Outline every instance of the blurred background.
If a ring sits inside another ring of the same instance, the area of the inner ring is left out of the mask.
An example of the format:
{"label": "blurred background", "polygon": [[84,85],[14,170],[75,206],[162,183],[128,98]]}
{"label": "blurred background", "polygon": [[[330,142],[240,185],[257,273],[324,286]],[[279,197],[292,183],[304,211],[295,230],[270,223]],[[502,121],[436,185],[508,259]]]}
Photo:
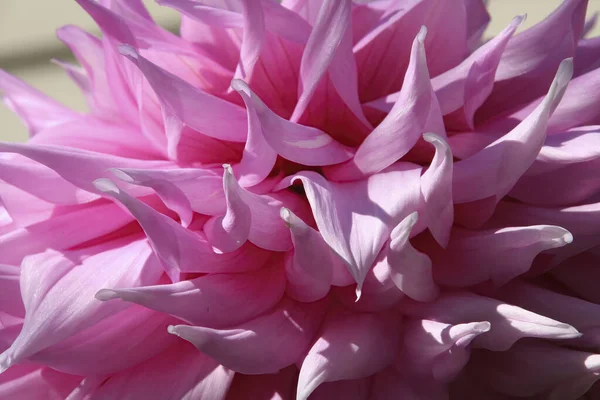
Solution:
{"label": "blurred background", "polygon": [[[58,66],[49,61],[53,59],[72,61],[69,50],[56,38],[54,31],[63,25],[72,24],[80,26],[91,32],[98,34],[98,30],[93,22],[74,0],[0,0],[0,67],[10,73],[15,75],[74,109],[84,111],[85,104],[79,91]],[[505,27],[515,15],[527,13],[528,17],[521,29],[526,28],[540,21],[559,5],[562,0],[489,0],[489,8],[492,20],[485,37],[493,36]],[[27,139],[27,132],[18,119],[8,110],[0,105],[0,140],[22,141]],[[152,14],[160,24],[173,31],[177,30],[179,22],[177,13],[167,8],[159,6],[153,1],[145,1]],[[600,0],[589,0],[588,18],[600,10]],[[597,25],[591,35],[600,35],[600,29]]]}

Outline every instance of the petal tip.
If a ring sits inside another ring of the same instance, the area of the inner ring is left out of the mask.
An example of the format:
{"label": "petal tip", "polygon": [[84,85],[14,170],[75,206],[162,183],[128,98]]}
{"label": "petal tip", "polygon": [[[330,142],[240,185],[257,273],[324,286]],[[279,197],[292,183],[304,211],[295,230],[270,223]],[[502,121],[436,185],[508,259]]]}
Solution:
{"label": "petal tip", "polygon": [[95,294],[95,298],[98,300],[102,301],[106,301],[118,298],[120,297],[118,293],[116,291],[109,289],[101,289]]}
{"label": "petal tip", "polygon": [[119,44],[118,49],[119,53],[125,56],[130,59],[135,60],[139,59],[139,54],[137,50],[132,46],[128,44]]}
{"label": "petal tip", "polygon": [[120,191],[116,184],[111,180],[106,178],[101,178],[94,181],[93,184],[98,190],[104,193],[113,194],[118,194]]}

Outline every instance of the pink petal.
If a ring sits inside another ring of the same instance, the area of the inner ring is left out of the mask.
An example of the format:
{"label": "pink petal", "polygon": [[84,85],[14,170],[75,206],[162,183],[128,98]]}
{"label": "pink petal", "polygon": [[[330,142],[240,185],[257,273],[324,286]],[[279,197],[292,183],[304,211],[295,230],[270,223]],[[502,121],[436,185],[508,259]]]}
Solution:
{"label": "pink petal", "polygon": [[73,389],[77,387],[82,378],[77,376],[69,375],[60,373],[49,368],[32,365],[18,365],[3,373],[0,377],[0,397],[7,399],[22,400],[36,399],[37,400],[54,400],[65,399]]}
{"label": "pink petal", "polygon": [[587,4],[587,0],[566,0],[549,16],[544,20],[531,28],[515,36],[506,47],[496,73],[494,90],[480,111],[483,116],[496,115],[530,101],[543,94],[547,87],[552,81],[556,70],[563,59],[574,56],[576,44],[581,37]]}
{"label": "pink petal", "polygon": [[[348,160],[352,157],[352,150],[341,144],[321,130],[291,122],[276,115],[257,97],[243,81],[233,81],[232,86],[244,99],[249,115],[254,114],[258,120],[256,127],[258,132],[275,152],[288,160],[310,166],[319,166],[335,164]],[[269,157],[269,151],[266,156]]]}
{"label": "pink petal", "polygon": [[255,271],[233,274],[210,274],[197,278],[176,283],[153,286],[118,289],[103,289],[96,293],[96,298],[104,301],[118,298],[122,300],[139,304],[150,309],[169,314],[195,325],[214,328],[221,328],[246,322],[258,316],[272,307],[279,302],[285,290],[285,278],[281,262],[277,262],[275,256],[268,266]]}
{"label": "pink petal", "polygon": [[0,92],[2,92],[5,105],[19,116],[32,136],[44,129],[59,125],[66,122],[79,118],[79,114],[69,109],[42,93],[26,84],[26,83],[0,69]]}
{"label": "pink petal", "polygon": [[287,294],[293,299],[304,302],[310,302],[318,300],[326,296],[329,292],[333,276],[334,255],[319,233],[312,228],[286,208],[281,208],[281,217],[289,228],[294,248],[292,255],[286,261]]}
{"label": "pink petal", "polygon": [[437,242],[443,247],[447,246],[454,217],[454,212],[452,198],[452,185],[453,159],[451,150],[445,140],[437,135],[431,133],[427,133],[423,135],[424,140],[432,144],[436,150],[435,155],[429,167],[423,174],[421,178],[421,190],[425,203],[425,216],[427,220],[427,225]]}
{"label": "pink petal", "polygon": [[397,366],[408,375],[416,374],[426,377],[431,377],[440,382],[449,382],[454,380],[469,360],[471,343],[476,337],[489,331],[491,327],[488,321],[466,323],[454,325],[428,320],[416,320],[408,323],[404,330],[403,342],[402,365]]}
{"label": "pink petal", "polygon": [[424,319],[429,319],[450,324],[468,323],[474,321],[488,321],[491,325],[490,331],[477,337],[473,343],[474,347],[487,349],[495,351],[506,351],[518,340],[525,337],[552,339],[566,339],[579,337],[580,333],[573,327],[515,306],[493,299],[466,292],[445,293],[432,303],[408,302],[402,306],[403,314]]}
{"label": "pink petal", "polygon": [[125,206],[138,221],[144,230],[154,251],[169,275],[174,282],[179,281],[179,272],[201,272],[205,273],[224,272],[240,272],[260,268],[269,256],[267,252],[262,251],[251,245],[245,246],[235,252],[224,254],[215,254],[208,242],[203,235],[184,228],[173,220],[120,190],[110,180],[100,180],[95,183],[99,189]]}
{"label": "pink petal", "polygon": [[418,301],[432,301],[439,295],[439,289],[433,279],[432,274],[431,261],[427,255],[416,250],[410,243],[409,238],[411,231],[417,222],[418,216],[416,211],[402,220],[391,232],[389,246],[386,255],[387,262],[390,268],[390,276],[392,280],[401,291],[411,298]]}
{"label": "pink petal", "polygon": [[[514,19],[509,26],[492,39],[477,49],[459,65],[432,79],[432,84],[439,102],[442,113],[445,117],[446,126],[451,130],[474,129],[474,116],[476,112],[493,90],[495,74],[505,48],[515,31],[524,20],[526,16],[519,16]],[[481,3],[481,0],[473,0],[477,3]]]}
{"label": "pink petal", "polygon": [[276,308],[272,311],[237,327],[224,330],[218,330],[201,327],[182,325],[173,326],[169,328],[169,332],[191,342],[202,352],[234,371],[250,375],[275,373],[284,368],[299,361],[310,344],[323,316],[325,305],[323,301],[314,303],[297,303],[285,297]]}
{"label": "pink petal", "polygon": [[21,317],[25,315],[24,307],[21,298],[19,282],[20,272],[20,268],[15,266],[5,265],[0,265],[0,311],[4,312],[16,317]]}
{"label": "pink petal", "polygon": [[207,356],[196,351],[189,345],[185,343],[178,343],[157,356],[135,367],[113,375],[97,389],[90,393],[92,399],[118,399],[131,398],[142,399],[146,398],[177,399],[187,400],[208,398],[218,400],[224,400],[234,374]]}
{"label": "pink petal", "polygon": [[465,6],[467,14],[467,36],[469,48],[473,51],[479,47],[483,35],[491,19],[487,9],[487,0],[465,0]]}
{"label": "pink petal", "polygon": [[398,345],[398,337],[400,318],[393,313],[376,314],[342,313],[328,314],[323,324],[322,332],[309,351],[302,364],[298,382],[297,399],[307,400],[312,392],[323,383],[344,380],[364,378],[382,370],[392,362]]}
{"label": "pink petal", "polygon": [[[81,253],[73,252],[63,254],[52,250],[25,258],[21,268],[21,291],[26,311],[25,321],[21,333],[9,349],[0,356],[0,364],[2,371],[16,363],[66,339],[122,309],[123,304],[102,304],[92,297],[101,287],[125,287],[149,284],[157,281],[162,271],[149,246],[145,240],[132,241],[126,239],[116,243],[109,242],[93,249],[95,253],[88,249]],[[94,254],[82,260],[77,258],[89,254]],[[77,290],[77,296],[72,295]]]}
{"label": "pink petal", "polygon": [[[358,284],[357,295],[359,296],[364,279],[388,237],[392,226],[411,212],[418,208],[421,196],[417,181],[420,168],[408,163],[396,165],[391,171],[371,176],[367,180],[345,183],[330,182],[314,172],[305,171],[286,179],[280,186],[288,185],[297,180],[302,181],[318,227],[325,241],[347,264],[350,273]],[[395,182],[406,182],[401,189]]]}
{"label": "pink petal", "polygon": [[294,396],[298,373],[296,366],[290,366],[275,374],[253,375],[245,375],[236,373],[226,398],[228,400],[266,399],[273,400],[281,400],[292,399]]}
{"label": "pink petal", "polygon": [[[600,47],[600,36],[588,39],[582,39],[578,42],[575,54],[575,66],[574,75],[579,76],[596,69],[600,66],[600,59],[598,56],[598,50]],[[595,17],[597,17],[596,13]]]}
{"label": "pink petal", "polygon": [[414,40],[409,65],[402,90],[393,108],[386,117],[361,144],[352,160],[336,168],[331,168],[330,177],[335,180],[350,180],[381,171],[403,157],[410,150],[425,131],[433,128],[435,133],[445,135],[440,113],[431,112],[436,111],[437,104],[432,89],[426,64],[424,43],[427,30],[423,28]]}
{"label": "pink petal", "polygon": [[559,103],[572,75],[573,65],[571,58],[562,62],[555,79],[544,101],[520,125],[473,156],[454,164],[453,187],[454,203],[466,203],[491,198],[497,203],[502,197],[506,195],[525,171],[530,167],[543,145],[546,135],[546,128],[548,119]]}
{"label": "pink petal", "polygon": [[474,285],[491,280],[494,285],[501,286],[529,270],[536,256],[543,251],[564,246],[573,241],[573,235],[562,227],[551,225],[532,225],[534,226],[511,227],[489,230],[474,231],[455,228],[446,251],[433,251],[431,254],[434,266],[434,276],[436,281],[446,286],[463,287]]}
{"label": "pink petal", "polygon": [[[165,127],[168,127],[169,119],[174,119],[205,135],[218,139],[239,142],[246,142],[247,122],[245,113],[240,107],[195,88],[183,80],[152,63],[142,56],[133,48],[129,46],[121,46],[120,51],[138,67],[153,88],[160,100],[165,118]],[[169,146],[172,150],[179,140],[180,132],[176,131],[167,132],[167,137],[170,142]]]}

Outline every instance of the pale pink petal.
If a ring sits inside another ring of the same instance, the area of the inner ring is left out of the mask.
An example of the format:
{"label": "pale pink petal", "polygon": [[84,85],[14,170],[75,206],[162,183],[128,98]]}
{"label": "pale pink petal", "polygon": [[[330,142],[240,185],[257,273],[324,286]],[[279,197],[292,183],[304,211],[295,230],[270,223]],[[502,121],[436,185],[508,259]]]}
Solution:
{"label": "pale pink petal", "polygon": [[312,346],[302,364],[299,377],[297,395],[297,400],[306,400],[322,383],[361,378],[367,377],[385,368],[392,363],[399,344],[400,317],[396,313],[368,314],[340,312],[329,314],[324,321],[321,333]]}
{"label": "pale pink petal", "polygon": [[397,368],[409,375],[416,374],[427,378],[432,377],[437,381],[447,383],[455,379],[467,363],[471,352],[470,344],[476,337],[489,331],[492,325],[486,321],[465,323],[453,325],[429,320],[414,320],[406,323],[403,338],[403,347]]}
{"label": "pale pink petal", "polygon": [[[81,252],[60,253],[52,250],[25,258],[21,267],[21,291],[26,311],[23,329],[11,347],[0,356],[0,367],[3,371],[10,366],[66,339],[124,308],[124,304],[112,303],[102,303],[94,298],[95,292],[104,287],[127,287],[155,283],[163,272],[146,240],[121,239],[118,243],[108,242],[93,249],[95,253],[88,249]],[[94,254],[81,260],[82,255]]]}
{"label": "pale pink petal", "polygon": [[236,373],[232,382],[226,398],[228,400],[245,400],[249,399],[284,400],[292,399],[294,395],[297,381],[298,371],[295,366],[290,366],[275,374],[253,375],[247,375]]}
{"label": "pale pink petal", "polygon": [[281,217],[289,228],[294,248],[293,252],[288,258],[286,263],[287,293],[293,299],[304,302],[310,302],[318,300],[326,296],[329,292],[333,276],[334,255],[319,233],[286,208],[281,208]]}
{"label": "pale pink petal", "polygon": [[[495,37],[477,49],[459,65],[432,79],[432,84],[442,112],[446,126],[449,130],[474,129],[474,116],[476,111],[484,102],[493,90],[495,74],[505,47],[516,30],[526,17],[520,16],[512,20],[511,24]],[[473,0],[480,4],[482,0]]]}
{"label": "pale pink petal", "polygon": [[[249,114],[254,114],[258,120],[256,127],[258,132],[275,152],[288,160],[310,166],[319,166],[335,164],[348,160],[352,157],[351,149],[341,144],[321,130],[291,122],[276,115],[251,90],[243,81],[232,81],[232,86],[243,98]],[[266,156],[269,157],[269,151]]]}
{"label": "pale pink petal", "polygon": [[566,0],[549,16],[544,20],[536,25],[520,33],[511,39],[504,52],[496,73],[494,90],[483,106],[480,112],[486,116],[498,115],[503,112],[532,100],[543,94],[552,81],[556,70],[563,59],[574,56],[577,43],[581,38],[587,4],[587,0]]}
{"label": "pale pink petal", "polygon": [[170,218],[160,213],[116,187],[112,181],[106,180],[100,180],[95,182],[99,189],[125,206],[141,225],[149,240],[155,253],[161,261],[166,271],[174,282],[179,281],[179,273],[184,272],[201,272],[205,273],[246,271],[260,268],[269,256],[268,252],[259,249],[249,244],[235,252],[223,254],[215,254],[210,245],[203,234],[186,229]]}
{"label": "pale pink petal", "polygon": [[452,197],[452,185],[453,159],[451,150],[445,140],[439,136],[431,133],[427,133],[423,135],[424,140],[432,144],[436,149],[435,155],[429,167],[423,174],[421,178],[421,191],[425,201],[425,217],[427,220],[427,225],[437,242],[443,247],[447,246],[454,217],[454,213]]}
{"label": "pale pink petal", "polygon": [[600,48],[600,36],[588,39],[583,39],[578,42],[574,58],[575,60],[575,65],[574,76],[579,76],[596,69],[600,66],[600,57],[598,57],[598,51]]}
{"label": "pale pink petal", "polygon": [[364,141],[358,149],[353,159],[341,166],[332,168],[329,174],[334,180],[350,180],[381,171],[403,157],[415,145],[417,141],[426,130],[430,130],[439,135],[445,135],[440,113],[432,115],[433,104],[437,105],[430,82],[425,55],[424,41],[427,30],[423,28],[414,40],[409,65],[402,90],[393,108],[386,117]]}
{"label": "pale pink petal", "polygon": [[48,368],[42,366],[30,365],[20,365],[14,367],[0,375],[0,397],[13,400],[28,400],[32,399],[41,400],[61,400],[66,398],[73,389],[77,387],[82,378],[78,376],[63,374]]}
{"label": "pale pink petal", "polygon": [[522,122],[514,129],[471,157],[454,164],[453,187],[454,203],[466,203],[488,198],[492,198],[496,203],[509,192],[519,178],[531,165],[542,147],[546,137],[546,128],[548,119],[559,103],[572,75],[573,65],[571,58],[562,62],[555,79],[544,101]]}
{"label": "pale pink petal", "polygon": [[[302,181],[319,230],[327,243],[348,265],[349,271],[357,283],[357,295],[359,296],[364,279],[388,237],[393,226],[406,216],[419,207],[421,195],[416,179],[420,179],[420,167],[408,164],[398,164],[390,171],[374,175],[363,181],[344,183],[327,182],[322,176],[310,171],[302,172],[282,182],[281,187],[289,185],[297,180]],[[400,187],[399,182],[406,183]]]}
{"label": "pale pink petal", "polygon": [[473,344],[475,348],[483,348],[495,351],[506,351],[518,340],[525,337],[553,339],[567,339],[580,337],[580,333],[573,327],[569,325],[494,299],[465,292],[455,292],[440,295],[434,302],[429,303],[413,302],[406,302],[402,308],[403,314],[424,319],[429,319],[450,324],[460,324],[475,321],[488,321],[491,325],[491,329],[474,340]]}
{"label": "pale pink petal", "polygon": [[74,111],[67,108],[51,98],[26,84],[26,83],[0,69],[0,91],[3,96],[3,100],[6,106],[11,110],[16,113],[27,127],[29,133],[33,136],[41,130],[55,126],[73,120],[80,118],[80,115]]}
{"label": "pale pink petal", "polygon": [[279,302],[285,290],[285,278],[282,264],[274,258],[269,265],[256,271],[234,274],[210,274],[197,278],[170,284],[143,287],[118,289],[102,289],[96,294],[96,298],[105,301],[117,298],[126,301],[139,304],[143,306],[160,312],[169,314],[195,325],[214,328],[221,328],[242,323],[254,318],[271,308]]}
{"label": "pale pink petal", "polygon": [[98,388],[90,392],[90,397],[94,399],[143,399],[158,398],[168,400],[182,400],[207,399],[224,400],[230,386],[234,373],[200,352],[194,351],[193,347],[186,343],[178,343],[155,357],[137,366],[113,375]]}
{"label": "pale pink petal", "polygon": [[5,265],[0,265],[0,311],[16,317],[22,317],[25,313],[24,307],[21,299],[19,279],[20,273],[20,268],[15,266]]}
{"label": "pale pink petal", "polygon": [[191,342],[202,352],[234,371],[250,375],[276,373],[281,369],[300,361],[307,350],[321,322],[325,309],[324,301],[309,303],[298,303],[285,297],[275,309],[255,319],[235,327],[224,330],[218,330],[194,326],[180,325],[170,327],[169,332]]}
{"label": "pale pink petal", "polygon": [[450,242],[445,251],[435,251],[430,252],[434,266],[433,270],[436,281],[446,286],[457,287],[464,287],[490,281],[497,286],[503,285],[529,270],[536,256],[543,251],[564,246],[573,241],[573,235],[562,227],[551,225],[532,225],[534,226],[510,227],[498,229],[473,231],[458,228],[454,228]]}
{"label": "pale pink petal", "polygon": [[477,49],[481,43],[483,35],[491,19],[487,9],[487,0],[465,0],[465,6],[467,14],[467,38],[470,51]]}
{"label": "pale pink petal", "polygon": [[411,231],[417,222],[418,218],[418,214],[414,212],[401,221],[393,230],[390,235],[390,240],[386,255],[387,262],[390,268],[390,276],[392,280],[401,291],[411,298],[418,301],[432,301],[439,295],[439,289],[433,279],[431,265],[431,261],[427,255],[416,250],[411,244],[409,240]]}

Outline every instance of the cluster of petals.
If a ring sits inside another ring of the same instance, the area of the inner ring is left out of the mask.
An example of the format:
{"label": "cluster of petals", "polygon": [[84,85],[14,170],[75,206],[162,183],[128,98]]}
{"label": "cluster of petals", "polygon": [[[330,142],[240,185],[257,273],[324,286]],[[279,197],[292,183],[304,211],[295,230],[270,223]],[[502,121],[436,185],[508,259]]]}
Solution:
{"label": "cluster of petals", "polygon": [[489,19],[484,0],[156,0],[182,14],[179,35],[157,26],[140,0],[76,0],[101,28],[101,39],[71,25],[60,28],[56,34],[73,52],[79,63],[55,62],[82,89],[90,113],[75,112],[1,70],[0,85],[5,104],[21,118],[31,134],[27,143],[0,142],[0,399],[320,400],[576,399],[600,397],[600,175],[600,38],[585,38],[596,21],[586,19],[587,0],[566,0],[542,22],[517,33],[526,16],[516,16],[495,38],[482,38]]}

